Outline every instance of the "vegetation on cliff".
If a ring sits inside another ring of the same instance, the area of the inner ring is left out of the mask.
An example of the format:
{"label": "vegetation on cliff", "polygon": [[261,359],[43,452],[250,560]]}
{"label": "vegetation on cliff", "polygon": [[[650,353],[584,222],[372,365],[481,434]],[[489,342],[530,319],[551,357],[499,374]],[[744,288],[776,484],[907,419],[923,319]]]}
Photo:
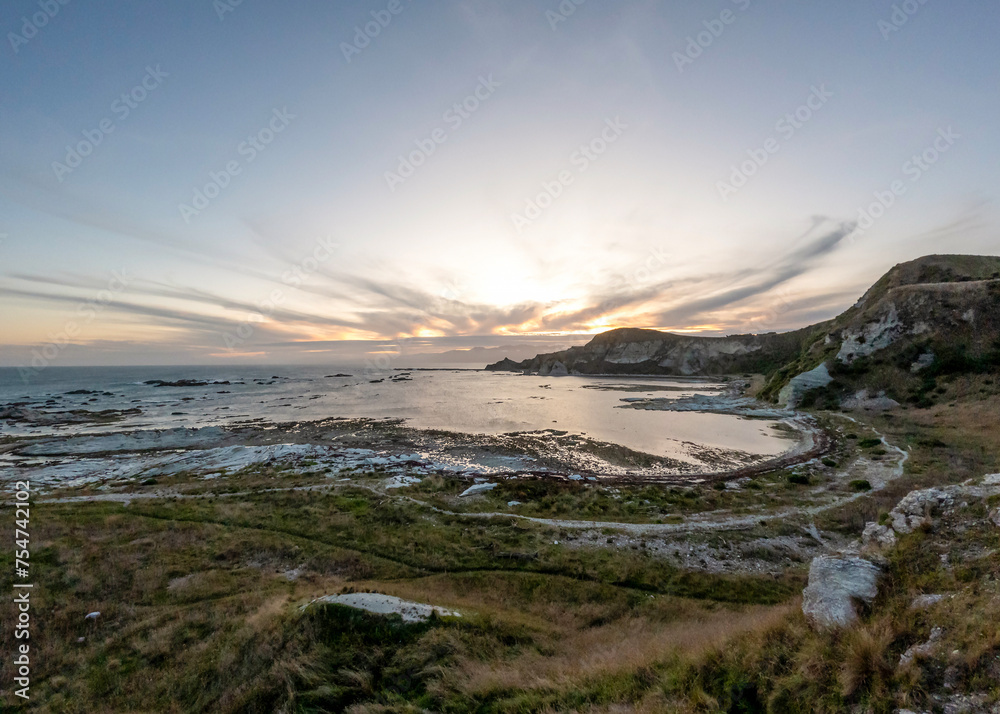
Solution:
{"label": "vegetation on cliff", "polygon": [[586,345],[516,363],[508,360],[486,367],[491,370],[516,370],[548,374],[560,364],[568,373],[595,374],[716,375],[754,373],[764,375],[766,382],[757,397],[774,402],[793,378],[826,363],[834,382],[808,396],[808,403],[834,406],[863,390],[870,395],[884,394],[897,401],[924,407],[934,403],[942,380],[956,374],[994,374],[1000,371],[1000,256],[933,255],[895,266],[869,289],[859,302],[834,319],[791,332],[721,337],[702,337],[631,328],[614,330],[596,336]]}

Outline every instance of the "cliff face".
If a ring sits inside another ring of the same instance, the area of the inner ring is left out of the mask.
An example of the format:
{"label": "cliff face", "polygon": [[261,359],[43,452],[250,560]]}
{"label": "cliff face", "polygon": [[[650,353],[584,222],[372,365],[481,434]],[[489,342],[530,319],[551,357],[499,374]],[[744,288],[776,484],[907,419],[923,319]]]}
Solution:
{"label": "cliff face", "polygon": [[946,373],[1000,371],[1000,257],[958,256],[930,256],[894,267],[853,306],[834,320],[784,334],[740,335],[720,338],[689,336],[632,328],[614,330],[597,336],[589,344],[519,362],[507,360],[486,367],[491,370],[523,371],[542,375],[579,374],[716,375],[755,372],[770,377],[762,397],[795,406],[811,391],[842,397],[858,391],[887,392],[894,398],[920,402],[926,395],[932,377]]}
{"label": "cliff face", "polygon": [[[960,375],[971,376],[1000,372],[1000,258],[963,256],[932,256],[895,267],[868,291],[858,303],[835,320],[823,336],[804,349],[799,358],[775,372],[762,396],[793,405],[810,400],[809,389],[819,389],[811,397],[832,408],[851,395],[873,397],[884,394],[895,400],[930,407],[940,378],[947,379]],[[831,376],[828,385],[802,385],[803,389],[788,391],[788,386],[802,373],[824,365]]]}
{"label": "cliff face", "polygon": [[583,374],[610,374],[695,375],[755,372],[770,372],[796,357],[814,334],[818,326],[786,334],[742,335],[718,338],[679,335],[651,330],[629,328],[614,330],[597,336],[586,345],[559,352],[539,355],[532,359],[516,363],[508,360],[487,366],[488,371],[526,371],[548,376],[552,371]]}

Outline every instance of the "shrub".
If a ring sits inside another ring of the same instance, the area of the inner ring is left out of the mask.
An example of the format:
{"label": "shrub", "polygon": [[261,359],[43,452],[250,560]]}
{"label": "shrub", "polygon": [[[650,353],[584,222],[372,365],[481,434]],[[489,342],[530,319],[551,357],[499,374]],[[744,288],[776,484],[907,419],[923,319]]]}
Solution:
{"label": "shrub", "polygon": [[853,490],[859,492],[864,492],[872,490],[872,486],[869,481],[861,479],[852,480],[849,484],[849,487]]}
{"label": "shrub", "polygon": [[863,692],[877,692],[882,695],[892,681],[893,665],[887,651],[895,638],[888,626],[857,629],[846,635],[844,646],[843,662],[841,667],[840,678],[843,696],[851,697]]}

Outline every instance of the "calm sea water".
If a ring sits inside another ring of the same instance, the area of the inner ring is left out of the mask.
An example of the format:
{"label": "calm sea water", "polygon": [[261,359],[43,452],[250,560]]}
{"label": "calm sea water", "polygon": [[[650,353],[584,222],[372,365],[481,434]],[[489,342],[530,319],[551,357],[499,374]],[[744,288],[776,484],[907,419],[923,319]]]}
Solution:
{"label": "calm sea water", "polygon": [[[732,415],[689,412],[641,411],[618,408],[626,397],[676,397],[717,393],[720,385],[663,378],[542,377],[468,370],[414,371],[399,381],[400,372],[339,368],[241,367],[170,367],[48,368],[26,383],[15,369],[0,369],[0,405],[22,402],[45,411],[122,409],[139,408],[141,414],[111,425],[48,427],[0,424],[0,434],[30,435],[87,433],[153,428],[195,427],[258,419],[274,422],[317,420],[332,417],[402,418],[412,427],[488,434],[557,429],[659,455],[683,458],[683,442],[766,455],[778,454],[788,449],[790,443],[771,427],[775,422],[745,419]],[[156,387],[144,383],[150,380],[177,381],[182,379],[230,383],[197,387]],[[615,387],[642,391],[617,391]],[[69,394],[81,390],[97,393]]]}

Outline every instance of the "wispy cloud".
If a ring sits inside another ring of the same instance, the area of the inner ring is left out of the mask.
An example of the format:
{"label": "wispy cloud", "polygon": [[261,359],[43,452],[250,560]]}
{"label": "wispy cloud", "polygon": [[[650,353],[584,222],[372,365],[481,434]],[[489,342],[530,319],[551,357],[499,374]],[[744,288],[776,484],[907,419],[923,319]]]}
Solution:
{"label": "wispy cloud", "polygon": [[[852,225],[835,225],[828,219],[816,217],[807,231],[793,241],[787,254],[758,266],[679,277],[643,285],[594,284],[570,301],[541,302],[529,301],[513,305],[493,305],[437,294],[399,280],[320,269],[304,284],[283,287],[287,303],[272,306],[264,316],[255,302],[208,289],[140,279],[129,285],[128,294],[107,307],[108,315],[187,331],[187,346],[217,349],[222,335],[249,320],[254,323],[254,334],[242,347],[271,349],[308,343],[318,346],[331,342],[316,336],[325,330],[342,331],[384,340],[432,339],[428,344],[458,346],[475,344],[477,340],[495,341],[498,334],[575,334],[592,331],[603,319],[651,327],[680,327],[710,324],[738,329],[757,300],[813,269],[837,248],[852,230]],[[7,274],[7,284],[0,286],[0,295],[48,304],[79,304],[103,286],[99,280],[77,274],[41,275],[18,271]],[[826,297],[806,296],[795,311],[835,309]],[[281,284],[273,275],[269,283]]]}

